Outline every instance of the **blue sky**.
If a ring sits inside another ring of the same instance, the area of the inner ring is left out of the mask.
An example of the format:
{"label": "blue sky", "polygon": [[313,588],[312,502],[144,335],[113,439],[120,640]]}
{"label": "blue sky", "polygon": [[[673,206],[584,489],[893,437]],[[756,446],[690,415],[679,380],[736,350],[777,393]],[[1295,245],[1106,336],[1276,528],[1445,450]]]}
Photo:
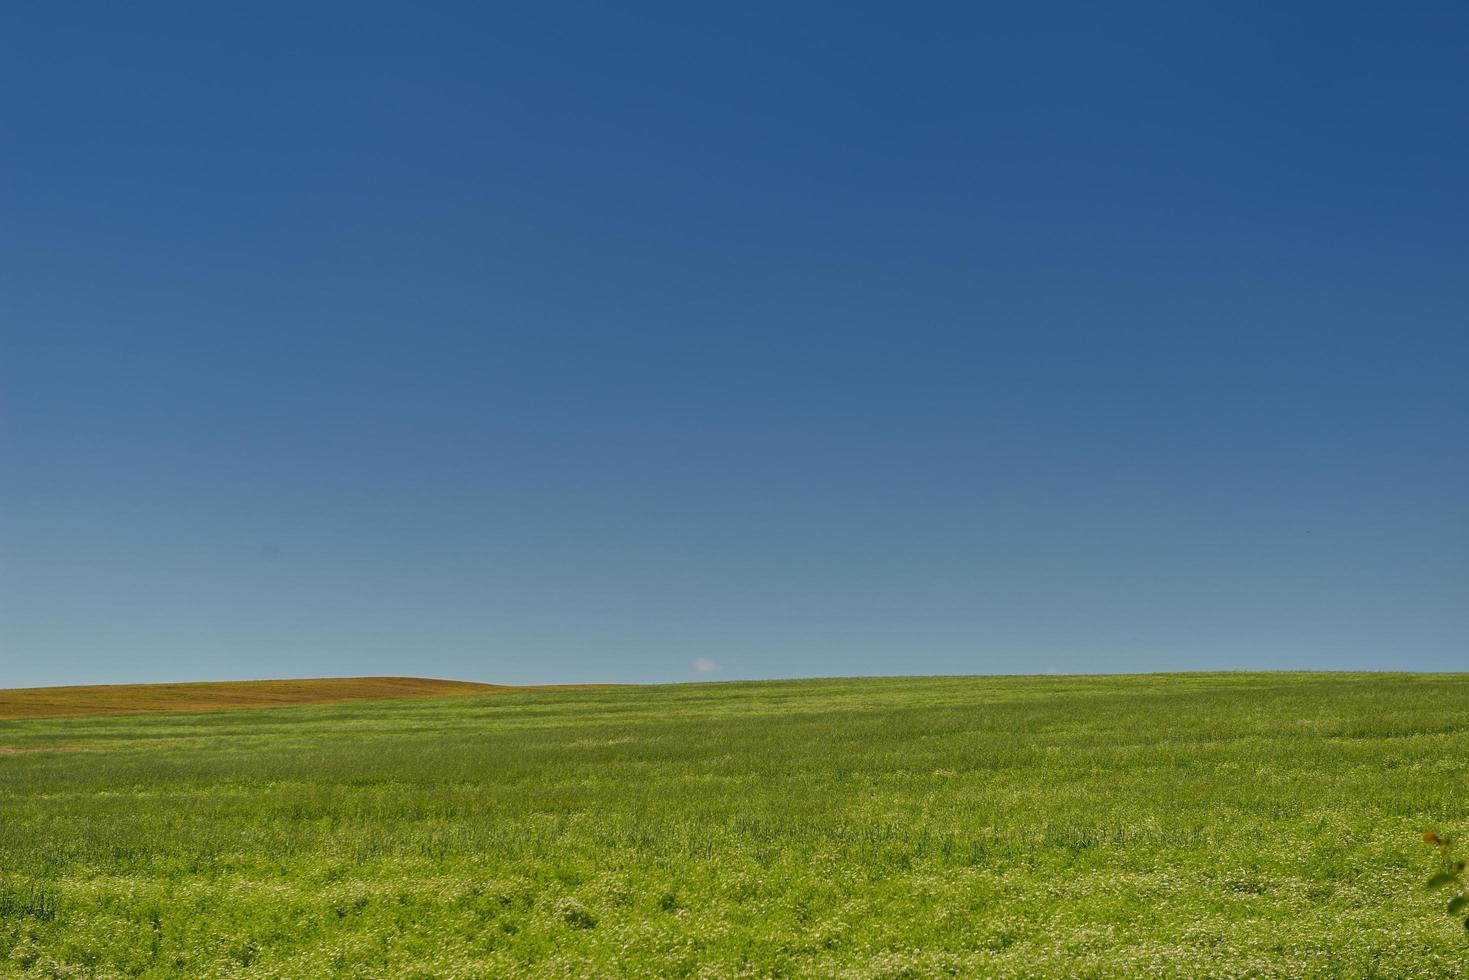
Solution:
{"label": "blue sky", "polygon": [[1131,671],[1218,668],[1465,669],[1469,658],[1469,7],[1453,4],[867,4],[17,5],[0,22],[0,685],[408,673],[505,682],[642,681],[847,674]]}

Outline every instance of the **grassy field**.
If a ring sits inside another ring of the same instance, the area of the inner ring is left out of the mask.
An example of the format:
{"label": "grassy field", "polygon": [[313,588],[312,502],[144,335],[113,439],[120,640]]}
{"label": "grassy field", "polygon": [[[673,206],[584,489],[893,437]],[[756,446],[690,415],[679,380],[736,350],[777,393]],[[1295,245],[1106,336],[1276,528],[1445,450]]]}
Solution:
{"label": "grassy field", "polygon": [[0,747],[32,750],[0,756],[0,974],[55,976],[1015,976],[1469,977],[1469,936],[1420,887],[1431,858],[1417,836],[1426,827],[1469,831],[1469,675],[1202,674],[1122,677],[867,679],[572,690],[195,713],[0,721]]}

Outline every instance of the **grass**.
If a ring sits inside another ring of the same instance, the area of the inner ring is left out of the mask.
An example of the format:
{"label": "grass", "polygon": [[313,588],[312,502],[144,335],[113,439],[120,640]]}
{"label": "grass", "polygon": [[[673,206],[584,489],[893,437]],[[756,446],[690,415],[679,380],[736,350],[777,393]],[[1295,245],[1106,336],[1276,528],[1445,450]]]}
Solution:
{"label": "grass", "polygon": [[1012,976],[1469,977],[1469,939],[1420,886],[1431,859],[1419,831],[1469,828],[1469,675],[1198,674],[1118,677],[865,679],[574,690],[230,711],[0,722],[0,746],[54,750],[0,756],[0,974],[75,976]]}
{"label": "grass", "polygon": [[171,711],[197,711],[321,703],[475,695],[533,690],[553,690],[574,688],[524,688],[459,681],[401,677],[362,677],[224,682],[56,687],[0,690],[0,720]]}

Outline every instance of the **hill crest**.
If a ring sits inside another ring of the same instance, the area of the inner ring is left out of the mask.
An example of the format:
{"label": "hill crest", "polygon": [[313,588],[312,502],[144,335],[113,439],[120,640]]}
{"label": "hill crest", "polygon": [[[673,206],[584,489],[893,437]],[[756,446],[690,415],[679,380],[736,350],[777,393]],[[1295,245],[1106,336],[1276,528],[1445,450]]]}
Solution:
{"label": "hill crest", "polygon": [[337,703],[370,700],[409,699],[477,695],[558,689],[554,687],[522,687],[417,677],[355,677],[71,686],[0,689],[0,720],[32,718],[220,710],[242,708]]}

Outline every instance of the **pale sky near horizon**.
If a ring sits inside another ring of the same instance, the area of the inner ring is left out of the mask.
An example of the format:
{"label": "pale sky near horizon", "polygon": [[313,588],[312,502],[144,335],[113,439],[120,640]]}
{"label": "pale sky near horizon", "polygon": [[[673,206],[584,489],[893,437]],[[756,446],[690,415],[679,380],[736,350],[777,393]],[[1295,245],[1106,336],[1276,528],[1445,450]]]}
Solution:
{"label": "pale sky near horizon", "polygon": [[396,673],[512,683],[894,674],[1304,668],[1466,670],[1469,651],[1469,9],[1460,3],[877,5],[599,5],[557,2],[478,5],[19,4],[0,22],[0,686]]}

